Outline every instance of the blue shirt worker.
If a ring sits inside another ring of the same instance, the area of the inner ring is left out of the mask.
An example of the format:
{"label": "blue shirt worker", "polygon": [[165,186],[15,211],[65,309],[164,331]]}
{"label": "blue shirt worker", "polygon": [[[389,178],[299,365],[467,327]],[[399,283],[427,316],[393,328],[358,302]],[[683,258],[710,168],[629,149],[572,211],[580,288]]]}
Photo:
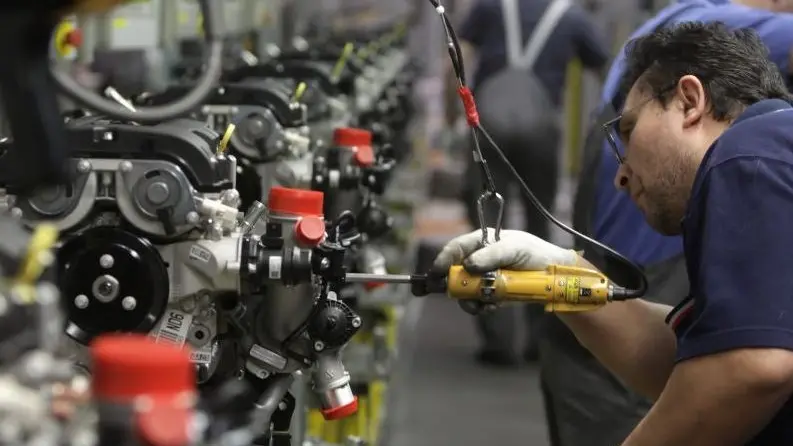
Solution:
{"label": "blue shirt worker", "polygon": [[[610,148],[604,144],[598,178],[592,233],[597,240],[611,247],[641,265],[650,265],[670,259],[682,253],[682,238],[675,236],[665,236],[653,230],[644,220],[637,206],[632,203],[629,197],[612,187],[612,181],[617,169],[617,162],[610,154]],[[755,30],[768,48],[770,58],[784,74],[790,71],[790,53],[793,46],[793,15],[775,13],[770,10],[773,5],[784,6],[786,11],[793,11],[793,2],[765,1],[736,1],[730,2],[714,0],[682,0],[667,8],[636,31],[635,36],[647,34],[664,22],[679,23],[687,21],[721,22],[734,29],[750,28]],[[620,107],[622,102],[617,90],[625,65],[624,55],[620,54],[613,63],[604,85],[601,100],[605,104],[615,103]],[[768,3],[768,10],[758,9]]]}
{"label": "blue shirt worker", "polygon": [[[767,48],[753,30],[731,30],[722,25],[691,22],[656,31],[632,41],[627,48],[621,91],[626,92],[623,111],[608,128],[613,140],[622,141],[611,149],[620,166],[613,182],[632,199],[651,228],[667,236],[682,235],[686,268],[691,284],[687,297],[675,308],[640,298],[611,303],[596,311],[564,313],[558,315],[581,343],[626,385],[654,401],[653,407],[621,444],[625,446],[683,445],[698,446],[784,446],[793,444],[793,268],[788,261],[793,241],[793,112],[792,101],[778,67],[767,58]],[[474,273],[500,268],[538,270],[553,264],[595,268],[574,251],[563,249],[522,231],[502,231],[501,240],[481,248],[479,231],[452,240],[434,262],[439,271],[458,263]]]}
{"label": "blue shirt worker", "polygon": [[[625,71],[625,56],[621,51],[614,60],[603,89],[601,116],[596,120],[586,144],[584,167],[580,176],[574,211],[575,228],[614,248],[644,268],[650,285],[649,297],[653,302],[676,305],[689,288],[681,237],[661,235],[648,225],[639,209],[626,194],[612,185],[619,164],[599,125],[615,117],[624,104],[624,95],[619,92],[620,81]],[[593,357],[558,318],[552,317],[546,323],[547,336],[540,344],[542,373],[546,390],[546,406],[552,408],[554,446],[612,446],[622,440],[646,414],[651,405],[650,401],[630,391]],[[784,73],[790,70],[789,56],[793,42],[793,15],[783,12],[789,11],[793,2],[769,1],[730,1],[683,0],[666,7],[636,31],[633,37],[645,35],[657,29],[687,21],[720,22],[733,29],[748,28],[754,29],[768,48],[770,60]],[[618,283],[633,286],[620,264],[609,261],[583,245],[579,249],[585,249],[587,258]]]}

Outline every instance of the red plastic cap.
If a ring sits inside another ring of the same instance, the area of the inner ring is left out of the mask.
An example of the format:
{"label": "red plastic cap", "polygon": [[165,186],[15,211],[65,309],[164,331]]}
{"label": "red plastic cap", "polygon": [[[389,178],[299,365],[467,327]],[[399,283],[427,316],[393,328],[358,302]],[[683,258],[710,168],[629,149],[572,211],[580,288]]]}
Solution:
{"label": "red plastic cap", "polygon": [[352,402],[346,405],[324,410],[322,410],[322,414],[325,420],[329,421],[342,419],[350,416],[356,413],[358,409],[358,397],[356,396]]}
{"label": "red plastic cap", "polygon": [[64,39],[64,43],[71,46],[76,47],[80,47],[83,42],[83,35],[81,30],[75,28],[66,33]]}
{"label": "red plastic cap", "polygon": [[374,152],[372,146],[359,145],[355,147],[354,160],[357,166],[362,167],[369,167],[373,165],[375,161]]}
{"label": "red plastic cap", "polygon": [[316,247],[325,237],[325,222],[321,217],[307,216],[301,218],[296,224],[294,230],[295,239],[299,245],[306,247]]}
{"label": "red plastic cap", "polygon": [[303,216],[323,216],[324,194],[320,192],[308,190],[286,188],[276,186],[270,189],[268,197],[268,208],[270,212]]}
{"label": "red plastic cap", "polygon": [[386,283],[382,282],[365,282],[364,285],[365,290],[370,291],[380,288],[386,285]]}
{"label": "red plastic cap", "polygon": [[92,395],[100,400],[129,401],[141,395],[146,395],[156,399],[160,397],[170,397],[184,392],[195,391],[196,381],[194,369],[188,352],[171,345],[156,343],[154,339],[144,335],[108,334],[97,338],[91,345],[91,353],[93,365],[92,380]]}
{"label": "red plastic cap", "polygon": [[343,128],[338,128],[334,131],[333,140],[335,146],[343,147],[364,146],[372,146],[373,137],[372,132],[358,128],[342,127]]}
{"label": "red plastic cap", "polygon": [[137,412],[135,416],[135,428],[140,441],[143,445],[158,446],[187,446],[191,443],[190,428],[192,413],[188,408],[178,407],[167,404],[156,404],[146,410]]}

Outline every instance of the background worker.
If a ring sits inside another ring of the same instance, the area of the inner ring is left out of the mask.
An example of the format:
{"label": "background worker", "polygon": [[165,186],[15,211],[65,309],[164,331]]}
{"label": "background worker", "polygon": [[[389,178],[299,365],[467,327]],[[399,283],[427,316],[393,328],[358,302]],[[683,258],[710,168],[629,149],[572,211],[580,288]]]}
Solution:
{"label": "background worker", "polygon": [[[621,91],[626,92],[622,115],[608,129],[621,144],[611,148],[621,164],[613,183],[633,200],[652,229],[666,235],[683,235],[685,260],[691,281],[690,294],[675,308],[641,299],[611,303],[596,311],[558,315],[585,347],[623,382],[656,403],[622,445],[761,446],[793,444],[793,291],[789,254],[793,239],[789,222],[793,217],[793,108],[779,68],[767,59],[764,43],[750,30],[731,31],[719,24],[688,23],[642,36],[628,46]],[[436,259],[435,267],[444,272],[451,264],[463,264],[469,271],[480,272],[501,268],[536,270],[551,264],[592,266],[577,254],[520,231],[503,231],[500,241],[481,248],[479,230],[451,241]]]}
{"label": "background worker", "polygon": [[[521,130],[508,137],[497,130],[499,122],[492,120],[486,124],[507,154],[545,206],[552,206],[557,190],[561,137],[558,117],[568,64],[572,59],[580,58],[586,67],[598,70],[604,68],[608,60],[608,48],[586,12],[574,3],[561,10],[561,15],[547,36],[547,45],[539,45],[535,60],[511,70],[507,30],[514,25],[520,38],[516,39],[521,51],[530,47],[529,42],[543,16],[555,2],[550,0],[514,0],[505,2],[501,0],[476,0],[458,32],[466,65],[475,71],[471,85],[478,102],[483,121],[489,118],[488,109],[504,110],[504,115],[525,118],[529,121],[514,123]],[[477,360],[487,364],[506,366],[518,364],[515,351],[516,319],[514,309],[505,308],[477,317],[477,325],[482,338],[483,347],[477,354]],[[469,155],[469,162],[463,194],[470,222],[479,227],[476,204],[481,184],[478,169]],[[523,354],[527,360],[536,360],[539,320],[543,313],[541,309],[529,306],[525,310],[528,323],[528,337]],[[498,157],[483,144],[482,149],[492,171],[498,191],[508,191],[514,180]],[[550,235],[547,223],[526,200],[525,229],[545,238]],[[456,93],[456,82],[452,80],[446,84],[455,104],[459,103]],[[520,114],[510,113],[509,101],[522,109]],[[515,16],[503,13],[505,8],[514,9]],[[459,152],[469,154],[470,150]]]}
{"label": "background worker", "polygon": [[[603,87],[601,113],[594,123],[587,141],[574,212],[574,225],[577,230],[594,237],[645,268],[650,284],[649,300],[674,306],[688,291],[689,284],[684,261],[682,238],[675,236],[661,235],[650,227],[635,204],[612,184],[618,165],[600,125],[616,115],[624,102],[624,96],[619,94],[618,86],[625,69],[625,59],[622,51],[614,61]],[[651,407],[650,401],[629,390],[593,357],[558,318],[553,316],[547,319],[546,334],[540,344],[546,401],[554,418],[550,424],[555,446],[611,446],[617,444],[637,425]],[[634,33],[634,37],[644,35],[655,29],[685,21],[722,22],[731,28],[752,28],[757,32],[769,50],[770,59],[784,72],[789,72],[789,56],[793,41],[793,15],[780,12],[790,10],[793,1],[768,1],[738,2],[685,0],[674,3],[661,11]],[[624,285],[632,285],[621,269],[587,250],[586,257],[616,281]]]}

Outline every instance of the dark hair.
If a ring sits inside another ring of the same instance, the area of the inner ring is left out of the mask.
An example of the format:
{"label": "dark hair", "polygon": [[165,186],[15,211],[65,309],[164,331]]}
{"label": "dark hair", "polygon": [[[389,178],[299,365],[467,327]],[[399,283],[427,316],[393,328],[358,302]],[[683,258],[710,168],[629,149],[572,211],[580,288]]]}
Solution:
{"label": "dark hair", "polygon": [[626,69],[620,89],[625,96],[638,80],[639,87],[646,90],[666,105],[678,80],[685,75],[694,75],[702,82],[712,115],[716,120],[729,121],[735,118],[748,106],[764,99],[778,98],[793,102],[778,67],[768,59],[768,50],[757,34],[751,29],[731,30],[721,23],[688,22],[654,32],[630,41],[626,47]]}

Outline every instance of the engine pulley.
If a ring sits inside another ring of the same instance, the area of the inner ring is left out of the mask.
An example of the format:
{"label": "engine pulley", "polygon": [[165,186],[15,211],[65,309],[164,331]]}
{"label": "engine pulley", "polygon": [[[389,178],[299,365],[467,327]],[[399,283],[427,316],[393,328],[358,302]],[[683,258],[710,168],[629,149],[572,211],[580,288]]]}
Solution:
{"label": "engine pulley", "polygon": [[68,303],[68,324],[67,333],[78,342],[86,344],[95,336],[107,332],[131,332],[148,333],[156,324],[164,313],[169,298],[169,279],[166,265],[155,248],[148,241],[128,232],[113,227],[100,227],[90,229],[67,241],[58,252],[59,285]]}

